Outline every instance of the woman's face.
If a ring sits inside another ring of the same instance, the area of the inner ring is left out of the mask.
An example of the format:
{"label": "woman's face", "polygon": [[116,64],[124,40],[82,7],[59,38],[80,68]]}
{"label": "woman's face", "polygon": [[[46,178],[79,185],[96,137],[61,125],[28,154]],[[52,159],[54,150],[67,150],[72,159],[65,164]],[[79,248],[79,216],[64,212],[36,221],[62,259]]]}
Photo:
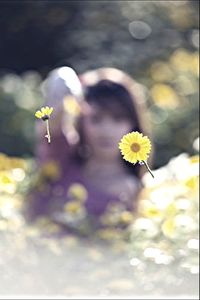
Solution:
{"label": "woman's face", "polygon": [[89,111],[87,115],[83,116],[83,120],[82,124],[83,128],[84,139],[86,143],[89,147],[94,157],[105,160],[111,160],[115,159],[119,157],[119,153],[118,144],[123,135],[126,134],[132,130],[133,125],[129,119],[125,117],[120,115],[120,112],[113,114],[102,109],[96,105],[94,104],[89,106]]}

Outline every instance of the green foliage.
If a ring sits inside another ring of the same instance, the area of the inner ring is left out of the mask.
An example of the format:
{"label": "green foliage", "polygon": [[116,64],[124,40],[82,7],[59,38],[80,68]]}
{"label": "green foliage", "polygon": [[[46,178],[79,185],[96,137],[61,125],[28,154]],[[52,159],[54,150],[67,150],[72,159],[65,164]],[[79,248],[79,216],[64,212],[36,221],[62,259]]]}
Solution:
{"label": "green foliage", "polygon": [[35,138],[34,134],[35,122],[34,112],[42,102],[42,97],[38,88],[38,85],[40,81],[40,77],[37,73],[33,73],[29,72],[22,77],[12,74],[8,74],[1,78],[0,83],[0,118],[1,128],[0,126],[1,136],[0,151],[12,156],[33,156]]}

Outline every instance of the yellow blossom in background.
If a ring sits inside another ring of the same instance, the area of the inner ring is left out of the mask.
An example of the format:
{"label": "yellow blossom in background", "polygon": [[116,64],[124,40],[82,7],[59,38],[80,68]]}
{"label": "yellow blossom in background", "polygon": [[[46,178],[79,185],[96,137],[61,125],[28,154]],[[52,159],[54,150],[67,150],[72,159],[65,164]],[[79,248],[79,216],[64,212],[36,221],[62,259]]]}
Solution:
{"label": "yellow blossom in background", "polygon": [[175,233],[176,225],[174,219],[168,219],[163,223],[161,228],[163,233],[166,237],[173,238]]}
{"label": "yellow blossom in background", "polygon": [[176,215],[178,211],[178,208],[175,202],[175,201],[166,206],[164,213],[165,211],[165,217],[167,218],[172,217]]}
{"label": "yellow blossom in background", "polygon": [[16,190],[16,183],[11,174],[11,173],[4,171],[3,170],[0,174],[0,192],[2,192],[10,194],[14,194]]}
{"label": "yellow blossom in background", "polygon": [[66,203],[64,207],[64,210],[69,213],[76,214],[76,213],[80,213],[82,209],[82,207],[80,203],[80,202],[75,201],[71,201],[67,203]]}
{"label": "yellow blossom in background", "polygon": [[[175,8],[174,10],[174,5],[171,5],[169,8],[169,17],[173,24],[182,30],[186,30],[186,29],[191,27],[194,26],[195,23],[192,10],[189,6],[186,10],[184,6],[179,6],[178,9],[178,14]],[[175,3],[178,2],[177,0]]]}
{"label": "yellow blossom in background", "polygon": [[[152,258],[146,255],[151,249],[155,249],[156,257],[154,263],[163,264],[171,264],[176,258],[181,259],[179,268],[183,268],[182,261],[182,255],[187,254],[184,258],[184,263],[188,265],[189,271],[193,273],[193,268],[197,268],[198,264],[198,253],[188,252],[187,245],[191,241],[198,241],[199,218],[198,197],[199,192],[198,188],[199,156],[197,155],[190,157],[187,154],[174,158],[165,166],[154,172],[159,171],[158,176],[152,185],[144,182],[144,189],[140,196],[140,200],[138,204],[138,219],[130,226],[131,232],[131,241],[134,246],[133,253],[133,257],[143,261],[146,260],[149,265]],[[154,224],[157,228],[157,234],[154,226]]]}
{"label": "yellow blossom in background", "polygon": [[7,161],[8,163],[7,156],[5,154],[1,153],[0,154],[0,170],[5,170],[7,167]]}
{"label": "yellow blossom in background", "polygon": [[97,237],[99,237],[101,239],[110,241],[113,240],[120,240],[121,238],[121,231],[119,229],[115,228],[107,228],[105,229],[101,229],[97,231]]}
{"label": "yellow blossom in background", "polygon": [[124,223],[125,224],[131,224],[129,223],[133,222],[134,218],[133,213],[132,213],[128,211],[125,211],[121,213],[120,218],[120,222]]}
{"label": "yellow blossom in background", "polygon": [[139,202],[138,211],[143,217],[150,218],[157,220],[158,220],[162,219],[163,215],[163,212],[154,204],[150,201],[148,200],[142,200]]}
{"label": "yellow blossom in background", "polygon": [[195,155],[191,157],[190,158],[190,163],[194,164],[195,163],[199,164],[199,155]]}
{"label": "yellow blossom in background", "polygon": [[166,84],[156,84],[151,88],[150,92],[153,99],[156,104],[157,105],[164,108],[174,108],[178,106],[179,104],[179,100],[178,96],[173,88]]}
{"label": "yellow blossom in background", "polygon": [[83,185],[78,183],[75,183],[73,184],[69,187],[67,195],[70,197],[68,198],[72,198],[82,202],[86,201],[87,197],[88,197],[88,193],[86,189]]}
{"label": "yellow blossom in background", "polygon": [[190,52],[184,49],[180,49],[182,48],[178,49],[171,55],[170,60],[170,64],[173,68],[175,71],[186,72],[190,72],[196,76],[197,77],[199,77],[199,55],[198,51],[194,52]]}
{"label": "yellow blossom in background", "polygon": [[27,164],[26,165],[26,161],[24,159],[13,157],[9,157],[3,153],[0,153],[0,171],[4,171],[14,169],[16,168],[25,169]]}
{"label": "yellow blossom in background", "polygon": [[191,72],[198,77],[199,77],[199,54],[200,53],[196,52],[192,54],[191,53],[192,58],[190,68]]}
{"label": "yellow blossom in background", "polygon": [[136,131],[137,132],[132,132],[125,135],[121,140],[119,144],[119,148],[124,159],[125,160],[129,162],[134,164],[140,161],[146,161],[149,155],[151,148],[151,143],[147,136],[143,136],[143,134]]}
{"label": "yellow blossom in background", "polygon": [[80,114],[80,106],[77,101],[77,99],[72,96],[66,96],[64,99],[64,108],[67,113],[73,116],[76,116]]}
{"label": "yellow blossom in background", "polygon": [[51,107],[45,106],[47,107],[42,107],[41,110],[36,111],[35,116],[40,119],[46,120],[49,119],[50,116],[53,110],[53,107]]}
{"label": "yellow blossom in background", "polygon": [[195,192],[195,191],[197,192],[199,188],[199,176],[193,176],[189,178],[184,182],[186,186],[190,189]]}
{"label": "yellow blossom in background", "polygon": [[0,183],[1,181],[1,184],[6,184],[4,185],[9,184],[10,184],[14,182],[10,176],[5,172],[2,172],[1,175],[0,179],[1,179]]}
{"label": "yellow blossom in background", "polygon": [[52,179],[58,179],[60,175],[60,169],[58,163],[57,163],[54,161],[50,161],[48,162],[42,166],[41,173],[41,175]]}
{"label": "yellow blossom in background", "polygon": [[173,71],[167,63],[160,61],[156,61],[158,62],[153,63],[150,69],[150,73],[153,80],[160,82],[166,81],[170,81],[174,78],[174,74]]}
{"label": "yellow blossom in background", "polygon": [[192,57],[190,52],[184,49],[180,48],[179,48],[171,55],[170,59],[170,63],[172,67],[176,70],[181,71],[186,71],[186,72],[191,70],[191,67]]}
{"label": "yellow blossom in background", "polygon": [[13,169],[18,168],[25,169],[26,167],[26,161],[24,159],[16,158],[12,157],[14,158],[9,158],[10,160],[10,167]]}

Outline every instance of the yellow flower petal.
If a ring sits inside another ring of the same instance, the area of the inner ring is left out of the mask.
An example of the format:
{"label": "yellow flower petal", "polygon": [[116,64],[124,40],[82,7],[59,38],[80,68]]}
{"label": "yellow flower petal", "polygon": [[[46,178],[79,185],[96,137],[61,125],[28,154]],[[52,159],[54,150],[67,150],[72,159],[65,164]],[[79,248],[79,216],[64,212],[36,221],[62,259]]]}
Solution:
{"label": "yellow flower petal", "polygon": [[53,107],[49,108],[49,115],[52,113],[53,109]]}
{"label": "yellow flower petal", "polygon": [[35,114],[36,117],[38,118],[42,118],[42,113],[39,111],[38,110]]}

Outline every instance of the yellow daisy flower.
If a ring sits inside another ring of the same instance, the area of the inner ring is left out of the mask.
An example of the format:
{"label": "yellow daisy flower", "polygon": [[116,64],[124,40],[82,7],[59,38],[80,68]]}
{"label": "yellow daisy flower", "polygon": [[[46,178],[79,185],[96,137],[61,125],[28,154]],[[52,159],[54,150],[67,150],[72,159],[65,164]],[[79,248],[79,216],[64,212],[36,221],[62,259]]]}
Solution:
{"label": "yellow daisy flower", "polygon": [[137,132],[132,132],[125,135],[121,140],[119,144],[119,149],[120,149],[124,159],[129,162],[134,164],[138,162],[139,161],[146,161],[149,155],[151,149],[151,145],[150,141],[147,137],[140,133],[136,131]]}
{"label": "yellow daisy flower", "polygon": [[53,107],[51,107],[45,106],[47,107],[42,107],[41,110],[36,111],[35,115],[36,117],[44,120],[44,121],[49,119],[50,116],[53,110]]}
{"label": "yellow daisy flower", "polygon": [[146,161],[150,153],[151,149],[151,143],[147,136],[143,136],[143,134],[136,131],[137,132],[132,132],[127,134],[123,136],[119,144],[119,148],[123,157],[123,159],[131,163],[135,164],[138,162],[141,164],[145,164],[148,170],[151,174],[153,176]]}
{"label": "yellow daisy flower", "polygon": [[49,127],[49,119],[51,114],[53,110],[53,107],[51,107],[45,106],[47,107],[42,107],[41,110],[36,111],[35,116],[36,117],[43,120],[44,121],[46,121],[47,130],[47,134],[44,136],[48,139],[48,143],[52,142],[51,141],[51,139]]}

